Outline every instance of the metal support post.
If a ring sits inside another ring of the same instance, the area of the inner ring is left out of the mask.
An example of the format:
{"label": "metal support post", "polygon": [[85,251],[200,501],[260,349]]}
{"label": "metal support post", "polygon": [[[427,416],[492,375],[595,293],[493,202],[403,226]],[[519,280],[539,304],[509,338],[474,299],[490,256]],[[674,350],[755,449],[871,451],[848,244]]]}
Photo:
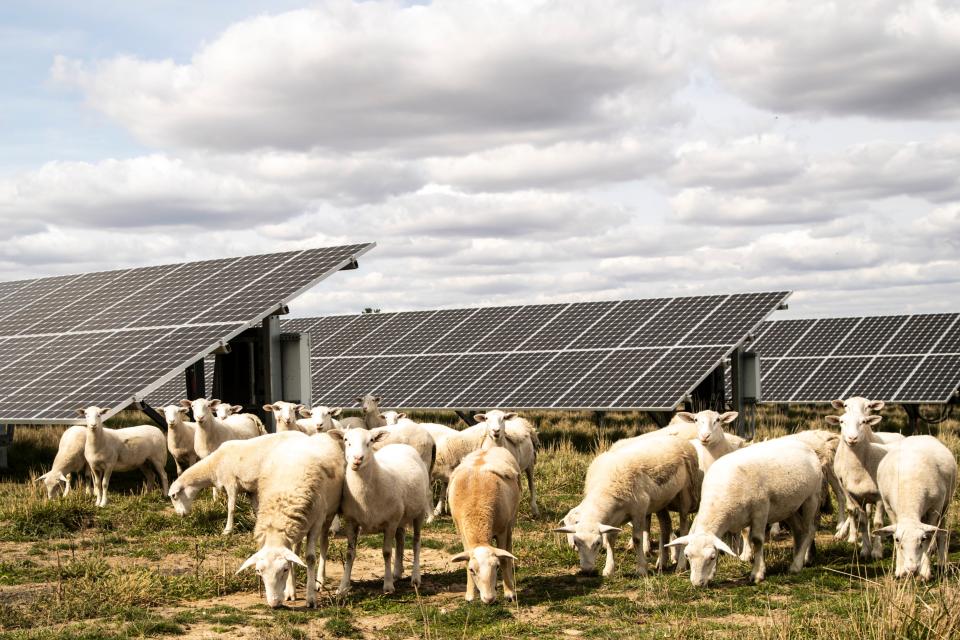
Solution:
{"label": "metal support post", "polygon": [[[282,399],[282,355],[280,341],[280,319],[278,315],[271,315],[264,319],[261,326],[261,367],[263,382],[263,393],[262,404],[269,404]],[[273,414],[268,412],[264,417],[264,424],[268,432],[272,433],[276,430]]]}

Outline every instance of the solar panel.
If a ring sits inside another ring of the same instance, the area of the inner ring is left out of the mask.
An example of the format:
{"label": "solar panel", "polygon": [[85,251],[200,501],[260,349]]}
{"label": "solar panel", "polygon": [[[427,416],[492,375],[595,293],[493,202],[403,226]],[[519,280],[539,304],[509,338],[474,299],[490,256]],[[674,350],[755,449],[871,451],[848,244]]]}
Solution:
{"label": "solar panel", "polygon": [[671,410],[757,328],[786,299],[787,292],[765,293],[514,306],[338,316],[290,321],[282,327],[303,327],[311,333],[313,398],[318,405],[354,405],[356,397],[372,391],[383,397],[383,407],[435,409],[547,408]]}
{"label": "solar panel", "polygon": [[110,409],[108,416],[147,396],[175,378],[189,365],[248,327],[259,322],[327,276],[349,264],[373,246],[352,245],[269,254],[0,283],[0,422],[15,423],[74,422],[75,407],[94,403]]}
{"label": "solar panel", "polygon": [[[145,400],[150,406],[159,409],[170,404],[178,404],[181,399],[187,399],[185,375],[177,375],[150,393]],[[205,398],[213,399],[213,383],[215,368],[215,356],[207,355],[204,359],[204,380]],[[232,400],[227,397],[223,400]]]}
{"label": "solar panel", "polygon": [[928,314],[774,321],[765,323],[751,349],[760,357],[762,375],[761,401],[779,403],[820,403],[856,395],[893,402],[912,403],[943,403],[949,401],[960,385],[960,314]]}

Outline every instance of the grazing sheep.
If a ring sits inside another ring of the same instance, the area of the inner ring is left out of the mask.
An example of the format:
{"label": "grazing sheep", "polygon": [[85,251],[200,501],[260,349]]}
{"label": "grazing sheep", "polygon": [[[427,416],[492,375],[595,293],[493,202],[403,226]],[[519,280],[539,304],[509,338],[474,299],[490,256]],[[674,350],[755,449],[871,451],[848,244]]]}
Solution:
{"label": "grazing sheep", "polygon": [[177,513],[182,516],[187,515],[197,494],[204,488],[211,487],[224,490],[227,497],[227,521],[222,534],[227,535],[233,531],[235,509],[237,496],[240,491],[256,495],[262,461],[267,452],[289,439],[308,437],[297,431],[266,435],[244,440],[234,440],[225,442],[214,452],[189,468],[172,484],[168,493]]}
{"label": "grazing sheep", "polygon": [[[328,532],[338,508],[344,484],[344,458],[340,431],[307,438],[285,438],[264,455],[257,484],[258,504],[254,537],[259,550],[245,560],[236,573],[253,566],[263,580],[267,605],[276,608],[295,598],[294,564],[303,566],[307,569],[306,592],[306,606],[312,608],[317,606],[317,587],[324,582],[328,544]],[[302,561],[295,550],[306,535],[306,553]],[[318,541],[320,550],[318,567],[316,548]]]}
{"label": "grazing sheep", "polygon": [[496,601],[496,588],[498,567],[503,566],[504,598],[512,601],[515,597],[514,566],[515,557],[512,553],[512,531],[515,524],[520,498],[519,476],[520,470],[515,458],[504,447],[495,447],[474,452],[465,458],[453,473],[449,486],[449,502],[452,515],[463,544],[464,551],[450,558],[454,562],[467,562],[467,580],[465,600],[474,600],[475,586],[479,589],[481,599],[486,605]]}
{"label": "grazing sheep", "polygon": [[197,462],[198,458],[194,445],[197,426],[195,422],[187,421],[186,419],[188,409],[182,406],[174,405],[166,405],[163,410],[167,426],[167,441],[168,449],[176,464],[178,477],[186,469]]}
{"label": "grazing sheep", "polygon": [[882,416],[876,415],[865,416],[859,413],[846,413],[841,416],[828,415],[824,418],[828,424],[841,426],[841,437],[834,461],[834,471],[844,492],[850,514],[858,524],[861,534],[861,555],[865,557],[882,558],[883,550],[879,537],[872,537],[868,511],[869,505],[876,505],[882,500],[876,479],[878,465],[888,451],[888,446],[897,446],[874,443],[872,427],[882,421]]}
{"label": "grazing sheep", "polygon": [[530,498],[531,513],[535,519],[539,517],[534,479],[534,468],[537,456],[536,449],[540,444],[534,427],[525,419],[518,417],[516,413],[497,410],[493,410],[473,416],[479,423],[488,425],[484,438],[484,443],[489,442],[494,445],[504,447],[515,457],[522,472],[526,475]]}
{"label": "grazing sheep", "polygon": [[553,529],[561,533],[571,534],[579,556],[581,572],[593,573],[601,544],[606,548],[606,560],[602,574],[606,577],[612,574],[614,567],[614,546],[619,527],[629,521],[633,523],[633,534],[638,573],[647,575],[647,565],[640,538],[647,515],[656,512],[661,528],[659,567],[666,567],[667,559],[664,543],[670,535],[671,523],[668,509],[686,494],[692,500],[700,481],[696,452],[688,442],[672,436],[649,440],[647,446],[626,447],[600,454],[590,465],[586,478],[583,499],[576,508],[577,523]]}
{"label": "grazing sheep", "polygon": [[935,547],[938,554],[938,564],[942,572],[947,565],[947,555],[949,547],[948,510],[957,486],[957,462],[950,450],[933,436],[913,436],[892,447],[878,465],[877,480],[886,510],[894,524],[880,529],[878,533],[894,536],[895,576],[900,578],[917,575],[923,580],[931,579],[930,556]]}
{"label": "grazing sheep", "polygon": [[87,430],[84,455],[92,476],[97,507],[106,507],[108,489],[111,476],[114,471],[125,471],[139,468],[147,478],[148,487],[152,485],[154,472],[160,478],[163,492],[167,492],[168,482],[165,470],[167,451],[164,435],[157,427],[145,425],[116,429],[105,428],[101,419],[110,409],[91,406],[84,409],[77,409],[78,415],[85,417]]}
{"label": "grazing sheep", "polygon": [[311,409],[301,407],[298,412],[303,418],[296,421],[297,425],[303,430],[308,433],[319,433],[342,428],[340,421],[336,419],[342,412],[342,408],[332,408],[325,406],[318,406]]}
{"label": "grazing sheep", "polygon": [[186,400],[181,400],[181,406],[192,408],[193,413],[197,426],[194,443],[194,448],[199,458],[204,458],[208,456],[226,441],[247,439],[266,434],[263,425],[245,421],[241,424],[234,424],[221,420],[215,416],[214,412],[219,404],[219,400],[208,400],[204,398],[199,398],[192,401]]}
{"label": "grazing sheep", "polygon": [[[413,566],[411,580],[414,586],[420,585],[420,536],[423,522],[429,512],[431,500],[429,472],[415,449],[406,444],[389,444],[375,452],[372,445],[388,436],[388,431],[373,432],[363,429],[351,429],[342,433],[346,444],[346,460],[347,464],[341,508],[342,521],[346,532],[348,546],[343,574],[338,593],[343,594],[349,591],[358,533],[383,533],[384,593],[393,593],[394,579],[402,577],[404,537],[406,526],[413,525]],[[391,569],[391,557],[394,561]]]}
{"label": "grazing sheep", "polygon": [[68,428],[62,435],[59,441],[58,450],[50,470],[37,478],[36,480],[43,483],[46,489],[48,499],[53,499],[58,491],[62,491],[63,496],[69,495],[73,475],[77,474],[78,482],[81,482],[82,475],[87,468],[87,464],[85,456],[86,427],[81,425],[75,425]]}
{"label": "grazing sheep", "polygon": [[703,480],[700,508],[690,533],[671,541],[670,546],[685,546],[683,552],[690,564],[692,585],[705,586],[714,575],[719,551],[736,556],[722,538],[729,534],[738,534],[748,526],[753,555],[753,566],[750,576],[751,582],[758,583],[765,578],[763,547],[768,522],[788,521],[794,537],[794,558],[789,570],[796,573],[802,569],[815,533],[815,517],[819,504],[823,476],[820,463],[814,451],[800,441],[781,440],[761,443],[735,451],[716,461],[710,468]]}

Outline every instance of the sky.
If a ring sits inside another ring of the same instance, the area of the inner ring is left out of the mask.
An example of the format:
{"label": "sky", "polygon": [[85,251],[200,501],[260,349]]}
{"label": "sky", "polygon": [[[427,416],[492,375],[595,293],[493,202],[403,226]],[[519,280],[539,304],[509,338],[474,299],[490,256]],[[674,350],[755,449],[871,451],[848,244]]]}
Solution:
{"label": "sky", "polygon": [[337,274],[290,305],[294,316],[466,306],[783,290],[795,291],[783,318],[959,311],[960,303],[960,11],[956,2],[865,0],[853,6],[833,1],[630,0],[546,1],[455,0],[430,3],[146,0],[131,2],[41,0],[0,9],[0,279],[15,279],[376,240],[357,270]]}

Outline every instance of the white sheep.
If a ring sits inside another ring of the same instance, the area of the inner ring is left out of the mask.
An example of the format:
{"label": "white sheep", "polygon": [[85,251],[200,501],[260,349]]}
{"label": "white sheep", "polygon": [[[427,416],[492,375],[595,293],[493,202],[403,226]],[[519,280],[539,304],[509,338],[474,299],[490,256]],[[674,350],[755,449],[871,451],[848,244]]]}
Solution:
{"label": "white sheep", "polygon": [[484,603],[489,604],[496,600],[497,573],[499,567],[503,567],[504,597],[512,601],[515,597],[514,566],[515,557],[512,553],[512,535],[518,510],[520,495],[519,479],[520,469],[513,455],[506,448],[494,447],[487,450],[477,451],[468,455],[454,471],[449,483],[449,503],[453,519],[461,538],[464,551],[451,557],[452,562],[467,562],[467,581],[465,599],[472,602],[476,586]]}
{"label": "white sheep", "polygon": [[861,555],[865,557],[882,558],[883,550],[879,537],[872,537],[868,511],[870,505],[876,505],[882,500],[876,479],[877,468],[890,446],[874,442],[872,427],[882,421],[882,416],[848,412],[840,416],[829,415],[825,417],[826,423],[841,426],[841,436],[834,462],[834,471],[844,492],[849,516],[858,524],[861,534]]}
{"label": "white sheep", "polygon": [[763,547],[768,523],[787,521],[794,536],[794,557],[789,571],[797,572],[802,569],[815,533],[815,518],[819,505],[823,476],[818,458],[811,448],[799,441],[770,441],[737,450],[715,461],[703,479],[700,508],[690,533],[670,542],[670,546],[684,546],[683,552],[690,564],[692,585],[704,587],[715,574],[718,555],[721,551],[737,557],[722,538],[729,534],[737,534],[748,527],[753,554],[753,567],[749,578],[756,584],[765,578]]}
{"label": "white sheep", "polygon": [[804,443],[813,449],[821,463],[825,485],[822,491],[823,504],[828,504],[830,490],[832,490],[837,502],[837,520],[839,529],[846,520],[846,500],[841,484],[834,470],[834,462],[840,439],[839,435],[830,431],[819,429],[813,429],[790,434],[781,438],[786,439],[793,439]]}
{"label": "white sheep", "polygon": [[168,405],[162,408],[167,425],[167,443],[168,449],[176,464],[178,477],[186,469],[197,462],[198,458],[194,445],[197,426],[195,422],[186,420],[188,408],[182,406],[174,405]]}
{"label": "white sheep", "polygon": [[62,491],[63,496],[68,495],[71,490],[73,475],[77,475],[78,482],[82,482],[82,475],[87,468],[85,455],[86,427],[81,425],[74,425],[65,430],[59,441],[58,450],[50,470],[37,478],[36,481],[44,483],[47,493],[48,499],[53,499],[58,491]]}
{"label": "white sheep", "polygon": [[[258,482],[258,505],[254,537],[259,550],[245,560],[236,573],[253,566],[263,580],[267,604],[275,608],[295,598],[294,565],[304,566],[307,570],[306,591],[306,605],[311,608],[317,606],[317,586],[324,583],[329,529],[336,514],[344,484],[344,456],[339,431],[306,438],[287,438],[265,453]],[[301,560],[294,549],[306,536],[306,556]],[[316,559],[319,540],[319,567]]]}
{"label": "white sheep", "polygon": [[877,480],[884,504],[894,524],[877,530],[880,534],[894,536],[895,576],[900,578],[917,575],[925,581],[931,578],[930,554],[936,548],[940,570],[946,569],[949,546],[948,512],[957,484],[957,462],[950,450],[933,436],[912,436],[893,446],[878,465]]}
{"label": "white sheep", "polygon": [[220,402],[215,409],[215,414],[218,418],[231,425],[240,427],[247,426],[251,424],[260,431],[265,433],[266,429],[261,420],[255,413],[243,412],[243,405],[235,405],[224,402]]}
{"label": "white sheep", "polygon": [[201,490],[208,487],[225,490],[227,498],[227,521],[223,531],[224,536],[231,533],[234,526],[234,518],[237,495],[242,491],[255,496],[260,475],[260,468],[266,453],[290,438],[306,438],[307,436],[297,431],[265,435],[245,440],[233,440],[225,442],[215,451],[187,469],[170,487],[168,494],[178,515],[185,516],[190,512],[194,500]]}
{"label": "white sheep", "polygon": [[277,401],[271,404],[267,404],[263,405],[264,411],[273,413],[275,418],[276,432],[279,433],[289,431],[299,431],[308,435],[313,435],[317,433],[318,429],[316,424],[313,420],[307,419],[302,419],[298,417],[306,409],[304,405],[282,401]]}
{"label": "white sheep", "polygon": [[358,397],[356,400],[361,406],[363,416],[364,428],[371,430],[380,427],[387,426],[386,420],[382,416],[379,406],[381,398],[372,394],[368,394],[362,397]]}
{"label": "white sheep", "polygon": [[167,458],[166,440],[161,430],[151,425],[143,425],[118,429],[105,428],[101,419],[110,409],[91,406],[84,409],[77,409],[78,415],[85,417],[87,430],[84,454],[92,476],[97,507],[106,507],[110,479],[113,472],[140,469],[147,478],[149,487],[153,484],[153,473],[160,477],[163,494],[167,493],[168,483],[165,467]]}
{"label": "white sheep", "polygon": [[313,433],[326,432],[335,429],[343,429],[340,421],[336,419],[342,412],[342,408],[332,408],[325,406],[318,406],[311,409],[303,407],[299,408],[299,414],[303,417],[296,421],[299,427],[306,432],[312,431]]}
{"label": "white sheep", "polygon": [[616,451],[608,451],[597,456],[588,469],[584,489],[584,498],[575,509],[577,523],[553,529],[561,533],[572,534],[582,573],[594,572],[601,545],[606,549],[606,560],[602,574],[606,577],[612,574],[614,567],[614,545],[621,526],[629,521],[633,523],[633,534],[638,573],[646,575],[647,565],[640,538],[647,514],[657,514],[661,529],[659,567],[667,567],[667,558],[664,544],[670,534],[671,526],[669,508],[682,500],[689,503],[698,497],[700,474],[695,450],[687,441],[672,436],[649,440],[644,446],[624,447]]}
{"label": "white sheep", "polygon": [[262,424],[254,424],[248,420],[240,424],[231,424],[217,418],[214,412],[220,403],[218,399],[210,400],[201,397],[192,401],[188,400],[181,400],[181,406],[192,408],[197,427],[195,434],[194,448],[199,458],[205,458],[218,448],[221,444],[227,441],[253,438],[266,433]]}
{"label": "white sheep", "polygon": [[493,445],[505,447],[514,455],[521,470],[526,475],[530,498],[531,513],[535,519],[539,517],[534,476],[534,468],[537,457],[536,450],[540,443],[534,427],[525,419],[518,417],[516,413],[497,410],[492,410],[485,413],[473,416],[479,423],[487,425],[487,431],[485,435],[485,441],[489,440]]}
{"label": "white sheep", "polygon": [[441,515],[444,511],[447,485],[450,477],[455,469],[466,456],[480,448],[487,433],[487,427],[485,423],[479,423],[460,431],[447,427],[443,429],[427,429],[433,437],[436,444],[436,456],[431,476],[440,488],[435,508],[430,515],[428,522]]}
{"label": "white sheep", "polygon": [[[342,594],[348,592],[359,530],[369,533],[383,532],[384,583],[383,592],[391,594],[394,590],[394,579],[402,577],[404,536],[406,527],[412,525],[413,533],[413,566],[411,580],[414,587],[420,584],[420,536],[423,522],[429,512],[431,500],[429,471],[414,448],[404,444],[392,444],[375,451],[372,445],[388,436],[388,431],[373,432],[363,429],[351,429],[342,433],[346,443],[346,459],[347,467],[341,504],[342,523],[346,532],[348,546],[343,574],[338,593]],[[391,557],[395,561],[391,569]]]}
{"label": "white sheep", "polygon": [[386,432],[386,437],[378,440],[374,448],[378,449],[389,444],[405,444],[414,448],[428,469],[428,473],[432,472],[433,467],[436,456],[436,445],[429,433],[418,424],[412,422],[388,427],[379,427],[371,431],[376,432]]}

